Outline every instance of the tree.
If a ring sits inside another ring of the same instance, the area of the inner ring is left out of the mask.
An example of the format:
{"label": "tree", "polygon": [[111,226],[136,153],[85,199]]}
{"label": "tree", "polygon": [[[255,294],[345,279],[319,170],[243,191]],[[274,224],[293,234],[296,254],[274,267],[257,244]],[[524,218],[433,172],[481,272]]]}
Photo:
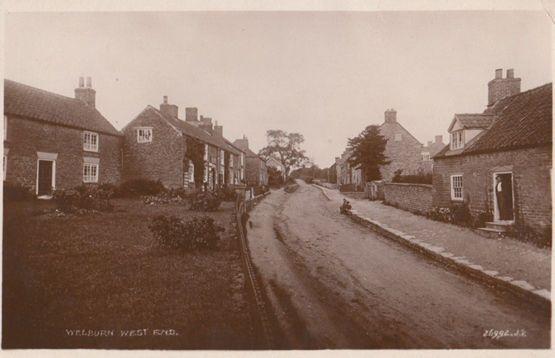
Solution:
{"label": "tree", "polygon": [[387,142],[387,138],[383,137],[379,131],[379,127],[375,125],[370,125],[356,137],[349,139],[348,148],[352,153],[348,161],[352,167],[360,165],[362,169],[364,181],[369,181],[381,179],[380,166],[389,164],[390,163],[384,153]]}
{"label": "tree", "polygon": [[305,155],[305,151],[300,148],[301,145],[304,141],[304,137],[298,133],[290,133],[280,130],[269,130],[266,132],[268,145],[259,151],[260,156],[266,159],[272,157],[279,161],[283,165],[285,173],[285,177],[288,178],[291,168],[299,167],[309,159]]}

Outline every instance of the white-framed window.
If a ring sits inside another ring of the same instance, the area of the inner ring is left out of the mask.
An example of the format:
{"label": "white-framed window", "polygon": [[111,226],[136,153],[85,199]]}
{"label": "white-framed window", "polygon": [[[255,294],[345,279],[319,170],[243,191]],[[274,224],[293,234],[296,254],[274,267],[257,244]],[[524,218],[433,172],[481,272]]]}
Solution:
{"label": "white-framed window", "polygon": [[230,156],[229,163],[229,167],[232,168],[234,167],[234,155],[231,154]]}
{"label": "white-framed window", "polygon": [[452,175],[450,180],[451,188],[451,198],[452,200],[461,201],[463,200],[463,176],[462,174],[458,174],[456,175]]}
{"label": "white-framed window", "polygon": [[224,150],[220,150],[220,165],[224,166],[225,162],[225,157]]}
{"label": "white-framed window", "polygon": [[194,164],[190,159],[188,167],[189,175],[189,182],[194,183],[194,178],[195,174],[194,169],[195,169]]}
{"label": "white-framed window", "polygon": [[450,146],[452,150],[459,149],[463,147],[464,145],[464,137],[463,132],[464,131],[460,130],[459,131],[455,131],[451,133],[451,139]]}
{"label": "white-framed window", "polygon": [[137,142],[140,143],[148,143],[152,142],[153,138],[153,131],[151,127],[139,127],[141,128],[137,128]]}
{"label": "white-framed window", "polygon": [[96,183],[98,182],[99,172],[99,164],[89,163],[85,162],[83,166],[83,182],[86,183]]}
{"label": "white-framed window", "polygon": [[99,144],[99,137],[98,133],[86,131],[83,134],[83,149],[86,151],[98,152]]}
{"label": "white-framed window", "polygon": [[425,161],[430,161],[431,159],[430,153],[428,152],[423,152],[421,153],[422,157],[422,160]]}
{"label": "white-framed window", "polygon": [[401,141],[402,139],[402,134],[400,133],[396,134],[395,135],[395,141]]}
{"label": "white-framed window", "polygon": [[209,148],[207,144],[205,144],[204,149],[204,161],[208,161],[208,154]]}

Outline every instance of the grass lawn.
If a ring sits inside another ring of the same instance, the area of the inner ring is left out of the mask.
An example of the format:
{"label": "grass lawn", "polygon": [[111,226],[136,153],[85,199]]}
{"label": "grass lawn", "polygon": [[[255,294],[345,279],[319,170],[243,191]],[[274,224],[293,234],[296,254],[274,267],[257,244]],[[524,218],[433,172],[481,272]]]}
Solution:
{"label": "grass lawn", "polygon": [[[37,209],[53,206],[53,202],[4,203],[3,275],[3,348],[78,348],[185,349],[240,349],[257,348],[249,314],[248,296],[245,290],[237,239],[231,238],[232,203],[224,203],[218,212],[209,214],[225,229],[218,250],[211,252],[183,253],[169,252],[157,247],[148,227],[151,217],[164,214],[185,218],[201,214],[187,210],[178,204],[156,205],[144,205],[139,199],[116,199],[114,212],[61,216],[36,214]],[[136,330],[127,336],[121,336],[122,331]],[[74,330],[82,330],[79,336]]]}

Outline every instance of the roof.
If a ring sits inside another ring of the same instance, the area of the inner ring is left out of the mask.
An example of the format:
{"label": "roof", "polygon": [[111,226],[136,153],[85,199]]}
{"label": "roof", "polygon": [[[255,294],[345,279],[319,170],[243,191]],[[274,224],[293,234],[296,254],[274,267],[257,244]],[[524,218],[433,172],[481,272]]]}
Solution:
{"label": "roof", "polygon": [[4,81],[4,113],[42,121],[58,125],[93,131],[118,136],[122,134],[96,109],[75,98],[68,97],[33,87],[6,79]]}
{"label": "roof", "polygon": [[455,115],[447,131],[450,132],[454,126],[457,121],[465,129],[471,129],[475,128],[484,129],[488,128],[494,121],[494,116],[490,114],[455,114]]}
{"label": "roof", "polygon": [[225,138],[214,135],[209,133],[203,129],[190,124],[183,120],[163,113],[157,109],[149,106],[156,111],[165,119],[172,125],[182,132],[185,135],[196,139],[206,143],[228,151],[236,155],[240,154],[239,150],[227,142]]}
{"label": "roof", "polygon": [[[552,83],[502,99],[484,112],[495,115],[495,119],[491,127],[469,142],[459,154],[465,155],[542,146],[552,144]],[[447,145],[435,158],[446,156],[448,149]]]}

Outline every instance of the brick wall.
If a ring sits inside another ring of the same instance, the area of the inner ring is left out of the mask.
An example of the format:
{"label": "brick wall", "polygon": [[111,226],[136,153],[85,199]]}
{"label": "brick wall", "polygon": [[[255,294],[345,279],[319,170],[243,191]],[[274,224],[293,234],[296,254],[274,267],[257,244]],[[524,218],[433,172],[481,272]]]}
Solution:
{"label": "brick wall", "polygon": [[8,116],[7,134],[4,147],[8,149],[7,172],[6,181],[14,183],[18,183],[36,189],[37,165],[37,152],[58,153],[55,171],[55,181],[56,189],[70,189],[83,184],[83,157],[92,157],[99,158],[99,183],[110,183],[117,184],[121,178],[121,137],[99,133],[99,152],[93,152],[83,151],[82,130],[14,116]]}
{"label": "brick wall", "polygon": [[463,174],[463,193],[464,197],[472,213],[487,212],[493,213],[494,194],[493,189],[493,173],[503,171],[513,172],[515,222],[542,229],[551,224],[551,194],[550,181],[552,160],[551,147],[544,147],[458,157],[435,160],[433,172],[434,192],[434,206],[448,207],[453,205],[450,194],[450,176],[454,174]]}
{"label": "brick wall", "polygon": [[383,186],[384,202],[388,204],[414,213],[423,214],[427,213],[432,207],[433,189],[432,185],[396,183],[384,183]]}
{"label": "brick wall", "polygon": [[[176,188],[183,187],[184,179],[184,155],[186,147],[186,142],[184,137],[171,126],[162,119],[154,110],[146,109],[140,115],[124,128],[123,153],[123,179],[126,180],[141,178],[152,180],[160,180],[165,187],[170,188]],[[152,142],[148,143],[137,143],[137,127],[153,127]]]}

